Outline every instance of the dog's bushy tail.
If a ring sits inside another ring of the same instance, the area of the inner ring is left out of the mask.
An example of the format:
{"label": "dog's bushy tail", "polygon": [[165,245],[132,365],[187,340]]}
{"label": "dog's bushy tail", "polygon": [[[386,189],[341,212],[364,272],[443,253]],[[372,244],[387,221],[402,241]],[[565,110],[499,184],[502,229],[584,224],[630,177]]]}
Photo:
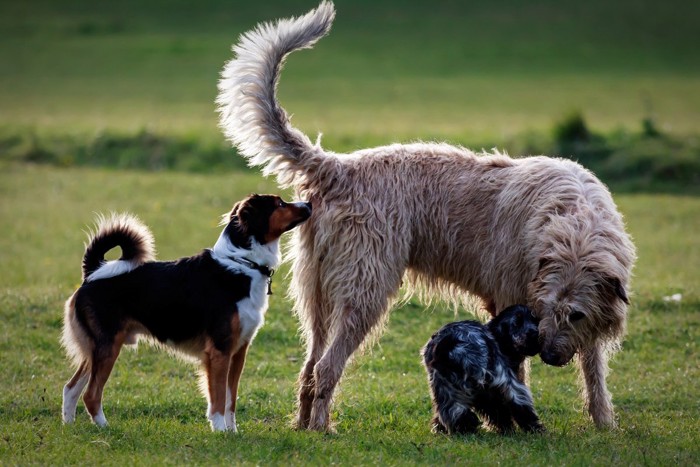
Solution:
{"label": "dog's bushy tail", "polygon": [[[144,263],[155,259],[155,249],[153,236],[149,229],[135,216],[127,213],[113,214],[109,216],[98,215],[95,232],[90,232],[82,263],[83,281],[90,281],[102,278],[110,277],[127,272]],[[117,261],[105,263],[105,253],[116,247],[120,247],[122,251],[122,257]]]}
{"label": "dog's bushy tail", "polygon": [[296,50],[309,48],[329,32],[335,15],[333,3],[324,0],[317,8],[298,18],[283,19],[273,23],[263,23],[244,34],[233,48],[234,58],[225,65],[218,87],[219,91],[217,101],[221,127],[227,137],[247,159],[250,166],[263,166],[263,175],[276,174],[280,185],[289,186],[299,177],[309,173],[323,160],[324,154],[320,147],[313,145],[307,136],[292,126],[286,113],[277,100],[276,89],[280,73],[287,55]]}

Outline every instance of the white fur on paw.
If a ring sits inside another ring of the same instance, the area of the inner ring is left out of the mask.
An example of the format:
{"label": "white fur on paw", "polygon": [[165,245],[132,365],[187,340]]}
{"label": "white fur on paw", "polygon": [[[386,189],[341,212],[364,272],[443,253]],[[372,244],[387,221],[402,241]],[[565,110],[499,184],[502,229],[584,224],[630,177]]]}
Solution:
{"label": "white fur on paw", "polygon": [[227,430],[233,433],[237,433],[238,432],[237,427],[235,413],[236,412],[228,411],[225,418],[226,426]]}
{"label": "white fur on paw", "polygon": [[76,411],[77,404],[81,393],[86,383],[87,377],[85,377],[79,381],[73,388],[70,388],[66,385],[63,390],[62,418],[64,423],[71,423],[75,421]]}
{"label": "white fur on paw", "polygon": [[107,421],[103,412],[103,410],[101,406],[97,414],[93,417],[92,418],[93,422],[100,427],[104,427],[107,426]]}
{"label": "white fur on paw", "polygon": [[208,418],[211,425],[212,431],[226,431],[227,427],[224,415],[219,413],[209,414]]}
{"label": "white fur on paw", "polygon": [[75,418],[76,409],[78,398],[74,395],[74,391],[65,386],[63,390],[62,418],[64,423],[70,423],[74,422]]}

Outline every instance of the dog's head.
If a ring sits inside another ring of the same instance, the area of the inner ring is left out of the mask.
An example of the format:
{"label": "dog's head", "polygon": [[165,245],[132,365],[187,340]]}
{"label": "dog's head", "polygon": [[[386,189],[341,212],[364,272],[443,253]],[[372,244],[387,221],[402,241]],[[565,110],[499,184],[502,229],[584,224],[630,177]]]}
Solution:
{"label": "dog's head", "polygon": [[251,238],[261,245],[267,244],[279,239],[283,233],[292,229],[308,219],[311,214],[311,204],[305,202],[287,203],[278,196],[274,195],[262,195],[254,194],[235,204],[232,210],[224,216],[224,223],[229,224],[228,230],[232,230],[229,234],[234,244],[247,244]]}
{"label": "dog's head", "polygon": [[521,305],[515,305],[507,308],[499,313],[489,324],[490,330],[503,352],[510,355],[533,356],[540,352],[540,345],[538,329],[539,320],[534,316],[528,307]]}
{"label": "dog's head", "polygon": [[587,225],[574,225],[569,235],[562,235],[539,262],[536,277],[528,286],[528,299],[534,313],[540,320],[539,331],[542,345],[541,358],[547,365],[562,366],[570,362],[575,353],[599,344],[614,348],[619,342],[625,330],[627,308],[629,301],[626,288],[635,251],[626,236],[620,235],[616,240],[615,232],[587,231]]}

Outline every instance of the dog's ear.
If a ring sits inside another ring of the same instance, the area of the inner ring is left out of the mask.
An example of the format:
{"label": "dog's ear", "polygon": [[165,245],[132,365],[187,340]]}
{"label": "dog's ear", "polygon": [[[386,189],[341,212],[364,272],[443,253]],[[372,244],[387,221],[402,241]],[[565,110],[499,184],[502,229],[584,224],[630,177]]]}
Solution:
{"label": "dog's ear", "polygon": [[622,300],[625,304],[629,305],[629,299],[626,291],[621,282],[619,278],[615,277],[606,277],[606,283],[613,291],[618,298]]}
{"label": "dog's ear", "polygon": [[240,202],[235,204],[231,210],[221,215],[221,220],[219,225],[224,226],[230,223],[234,218],[235,217],[239,207]]}
{"label": "dog's ear", "polygon": [[234,207],[232,211],[232,219],[234,216],[238,218],[238,223],[243,230],[246,231],[248,227],[250,220],[252,212],[252,208],[246,200],[237,203]]}

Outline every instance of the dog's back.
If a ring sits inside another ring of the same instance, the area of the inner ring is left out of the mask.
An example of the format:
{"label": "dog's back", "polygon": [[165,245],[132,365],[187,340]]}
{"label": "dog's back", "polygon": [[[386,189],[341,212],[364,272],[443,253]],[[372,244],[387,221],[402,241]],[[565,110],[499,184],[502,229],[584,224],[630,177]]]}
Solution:
{"label": "dog's back", "polygon": [[432,336],[422,351],[424,363],[429,372],[438,373],[452,384],[459,385],[461,381],[468,380],[476,387],[489,384],[493,376],[488,369],[495,366],[496,360],[503,362],[503,357],[494,338],[483,324],[476,321],[461,321],[447,324]]}
{"label": "dog's back", "polygon": [[98,280],[84,283],[75,294],[75,311],[85,328],[93,327],[103,333],[114,334],[125,328],[129,334],[126,342],[133,341],[137,334],[143,333],[154,338],[161,343],[167,343],[174,347],[185,349],[187,353],[203,350],[203,342],[195,347],[193,340],[210,337],[216,345],[223,345],[223,340],[229,338],[229,334],[222,330],[230,329],[233,316],[238,311],[236,304],[250,295],[252,278],[247,274],[234,272],[226,269],[214,259],[208,250],[197,255],[170,262],[148,262],[127,273],[115,276],[108,280]]}

